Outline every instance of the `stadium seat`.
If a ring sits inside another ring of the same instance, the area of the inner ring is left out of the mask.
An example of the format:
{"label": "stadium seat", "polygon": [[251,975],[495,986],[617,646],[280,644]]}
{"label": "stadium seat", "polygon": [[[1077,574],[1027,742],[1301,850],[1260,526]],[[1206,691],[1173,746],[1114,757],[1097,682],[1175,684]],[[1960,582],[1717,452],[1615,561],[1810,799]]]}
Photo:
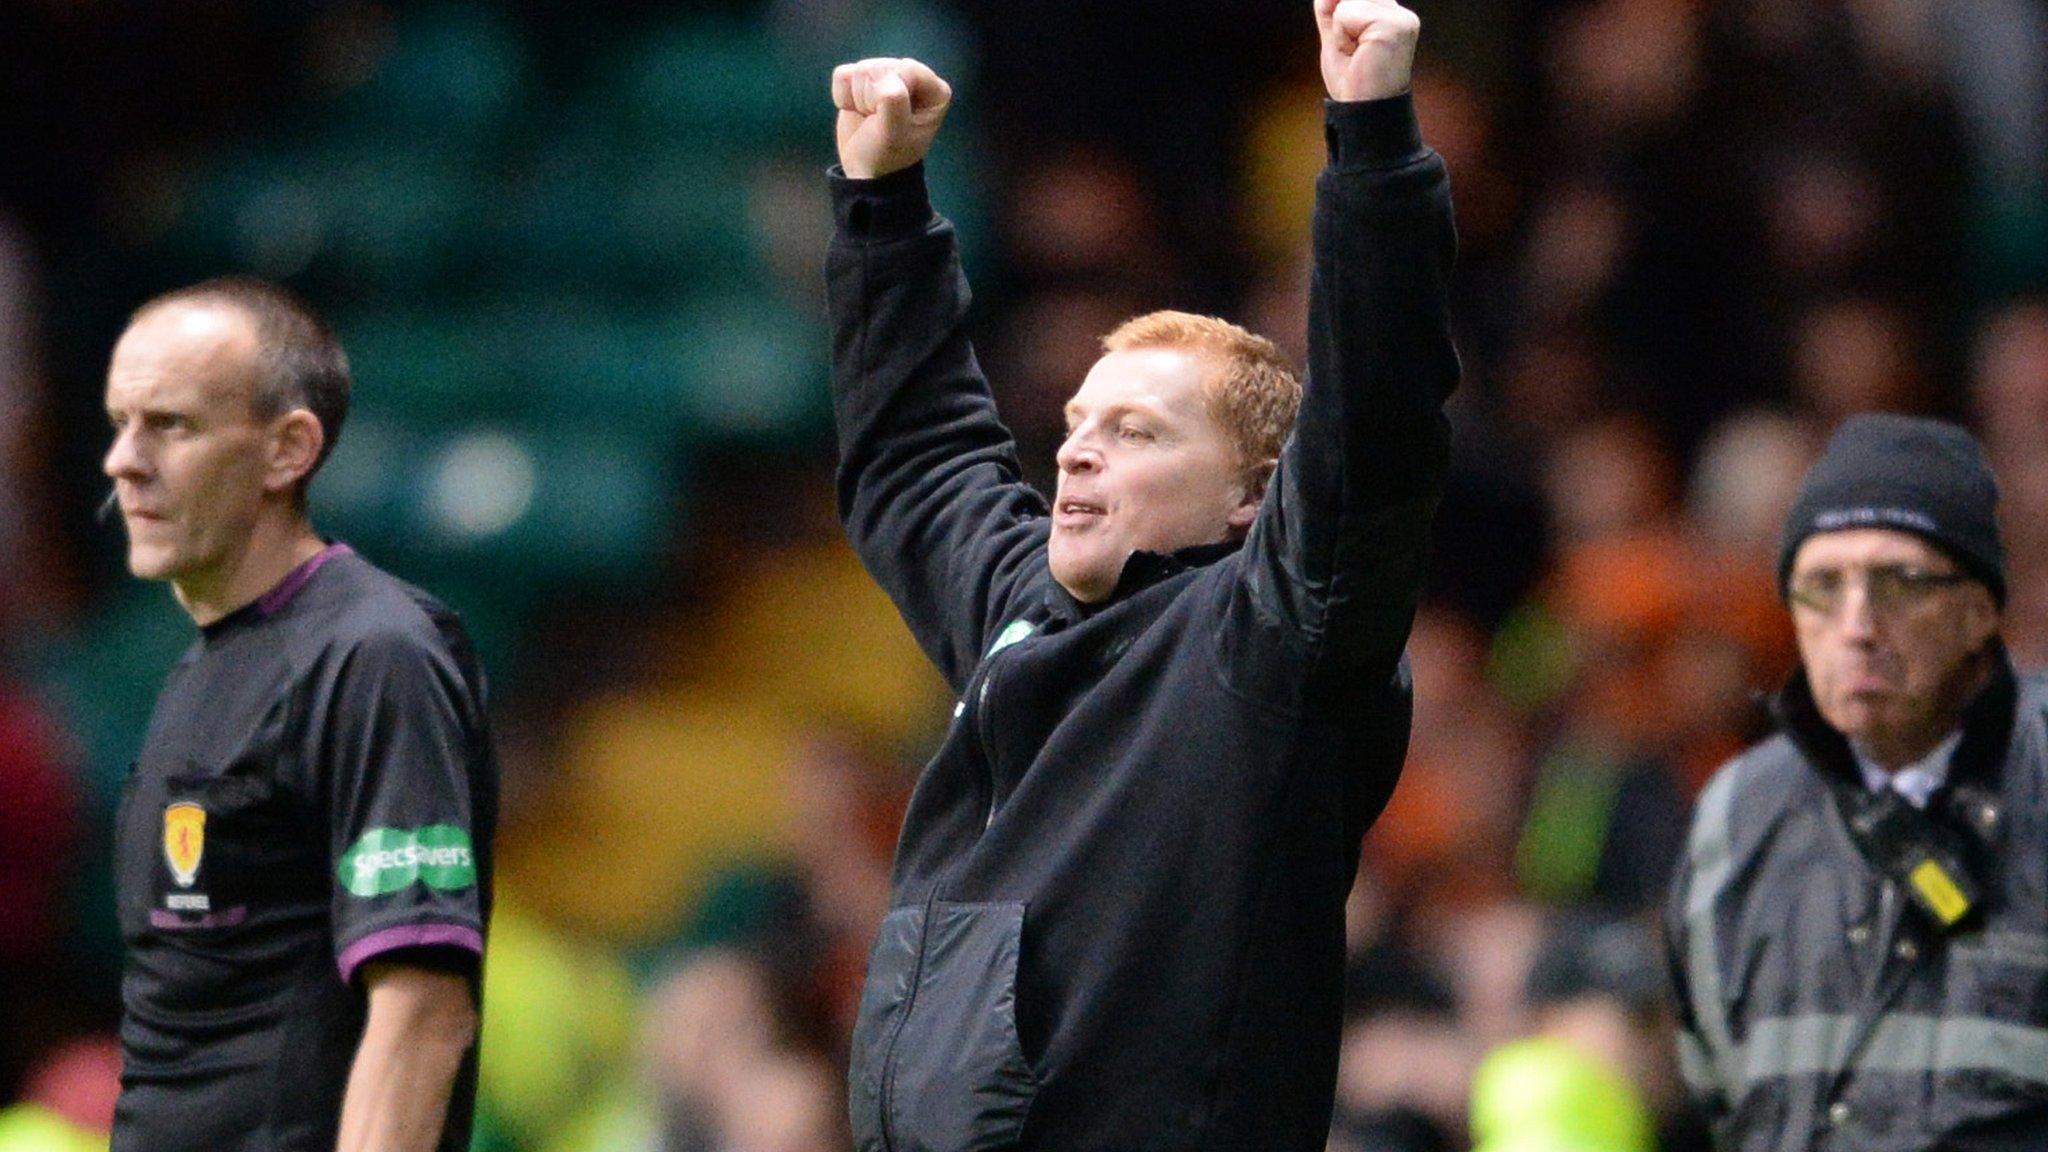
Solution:
{"label": "stadium seat", "polygon": [[471,156],[402,141],[366,142],[323,139],[271,141],[224,154],[195,172],[178,219],[167,238],[172,252],[198,267],[238,269],[278,279],[328,282],[345,294],[410,291],[459,282],[465,256],[478,248],[477,160]]}
{"label": "stadium seat", "polygon": [[627,51],[615,64],[602,94],[621,110],[648,140],[694,139],[729,149],[751,151],[820,136],[824,101],[822,81],[785,55],[768,27],[694,19],[660,29]]}
{"label": "stadium seat", "polygon": [[686,432],[694,438],[721,441],[747,440],[786,443],[821,436],[829,427],[829,349],[823,321],[770,301],[734,298],[700,305],[687,315],[689,377],[683,412]]}
{"label": "stadium seat", "polygon": [[362,53],[360,81],[345,87],[318,114],[374,139],[404,138],[424,133],[444,142],[501,143],[518,125],[527,100],[528,76],[527,50],[517,26],[492,4],[431,3],[404,7],[384,37],[372,37]]}
{"label": "stadium seat", "polygon": [[769,299],[747,296],[616,305],[585,295],[513,297],[464,309],[370,311],[346,315],[337,323],[358,377],[356,408],[365,418],[433,426],[510,421],[558,431],[591,430],[655,454],[671,452],[682,442],[764,439],[781,442],[822,431],[828,414],[823,322]]}
{"label": "stadium seat", "polygon": [[720,154],[684,149],[637,151],[624,146],[606,147],[590,138],[564,138],[543,145],[512,181],[492,246],[507,282],[600,289],[671,292],[712,288],[727,292],[754,281],[755,260],[747,167]]}
{"label": "stadium seat", "polygon": [[52,701],[85,753],[88,786],[96,811],[110,812],[145,730],[162,679],[197,634],[192,624],[164,585],[130,580],[124,575],[72,634],[56,638],[28,654],[34,681],[52,686]]}
{"label": "stadium seat", "polygon": [[426,429],[368,418],[351,424],[312,497],[316,521],[392,561],[403,572],[416,563],[465,572],[487,583],[510,579],[538,585],[571,580],[631,580],[643,574],[668,544],[673,508],[675,453],[653,453],[630,438],[601,432],[477,424]]}

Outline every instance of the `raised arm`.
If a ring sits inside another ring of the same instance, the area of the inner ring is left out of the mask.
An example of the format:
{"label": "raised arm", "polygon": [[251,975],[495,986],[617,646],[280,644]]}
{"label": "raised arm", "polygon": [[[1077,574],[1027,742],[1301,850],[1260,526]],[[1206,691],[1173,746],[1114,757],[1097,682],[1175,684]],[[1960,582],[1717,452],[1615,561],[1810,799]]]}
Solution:
{"label": "raised arm", "polygon": [[841,66],[833,75],[841,171],[831,177],[836,227],[827,262],[828,305],[833,329],[833,388],[840,449],[838,492],[841,519],[867,567],[895,603],[918,640],[956,690],[961,689],[997,629],[1016,611],[1012,592],[1047,538],[1044,502],[1021,478],[1013,440],[1001,423],[964,328],[970,299],[952,227],[931,210],[921,164],[951,99],[951,89],[917,61],[884,59]]}
{"label": "raised arm", "polygon": [[1317,189],[1309,321],[1309,367],[1300,415],[1247,544],[1247,587],[1255,607],[1306,652],[1317,677],[1361,684],[1384,683],[1395,672],[1419,596],[1428,534],[1447,466],[1449,434],[1442,408],[1460,373],[1448,325],[1447,298],[1455,245],[1446,175],[1441,160],[1422,144],[1407,90],[1419,25],[1413,13],[1388,0],[1315,0],[1323,73],[1330,98],[1325,110],[1330,155]]}

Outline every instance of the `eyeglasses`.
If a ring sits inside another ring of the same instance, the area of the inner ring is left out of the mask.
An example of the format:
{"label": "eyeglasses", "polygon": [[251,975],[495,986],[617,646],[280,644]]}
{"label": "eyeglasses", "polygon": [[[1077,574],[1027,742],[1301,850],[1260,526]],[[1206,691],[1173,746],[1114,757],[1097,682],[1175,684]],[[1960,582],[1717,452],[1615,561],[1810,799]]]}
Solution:
{"label": "eyeglasses", "polygon": [[1874,614],[1896,615],[1926,604],[1943,588],[1966,582],[1970,577],[1958,572],[1936,572],[1904,565],[1882,565],[1859,570],[1819,569],[1802,574],[1793,580],[1788,589],[1788,598],[1793,604],[1825,617],[1835,616],[1846,602],[1848,592],[1855,582],[1852,578],[1860,570],[1865,591],[1865,602]]}

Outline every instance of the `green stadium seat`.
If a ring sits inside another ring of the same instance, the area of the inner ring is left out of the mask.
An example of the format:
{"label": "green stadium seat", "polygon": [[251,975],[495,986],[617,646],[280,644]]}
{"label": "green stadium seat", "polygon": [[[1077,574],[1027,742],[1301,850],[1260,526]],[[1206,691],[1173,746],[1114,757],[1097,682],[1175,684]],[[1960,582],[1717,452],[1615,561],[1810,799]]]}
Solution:
{"label": "green stadium seat", "polygon": [[[879,56],[911,57],[925,62],[953,82],[958,92],[972,93],[977,89],[972,72],[976,59],[971,32],[958,16],[929,0],[870,0],[861,6],[859,19],[841,21],[834,25],[793,28],[787,33],[786,58],[802,70],[822,101],[830,68],[841,62]],[[948,131],[957,140],[963,135]]]}
{"label": "green stadium seat", "polygon": [[482,424],[423,429],[368,418],[349,427],[311,496],[316,522],[406,572],[417,566],[468,574],[483,585],[544,587],[559,582],[629,583],[642,577],[668,546],[673,526],[678,452],[653,450],[633,437],[588,429]]}
{"label": "green stadium seat", "polygon": [[355,409],[343,427],[341,438],[309,492],[309,506],[314,522],[321,530],[355,544],[373,557],[407,557],[418,553],[412,513],[419,457],[426,437],[403,423]]}
{"label": "green stadium seat", "polygon": [[618,59],[601,94],[627,117],[635,129],[649,139],[664,141],[688,140],[748,152],[796,141],[829,140],[829,106],[823,79],[784,52],[768,26],[698,19],[657,30]]}
{"label": "green stadium seat", "polygon": [[516,178],[492,248],[508,280],[605,289],[670,290],[713,283],[726,289],[754,278],[755,254],[747,168],[717,153],[699,151],[646,153],[600,146],[594,139],[562,137],[541,148],[526,171]]}
{"label": "green stadium seat", "polygon": [[737,295],[622,306],[586,295],[524,296],[454,309],[361,311],[342,315],[336,322],[356,373],[355,412],[369,425],[423,430],[485,422],[509,423],[566,432],[598,432],[659,455],[686,441],[788,440],[822,432],[829,416],[826,332],[822,321],[763,295]]}
{"label": "green stadium seat", "polygon": [[803,315],[764,295],[747,295],[612,310],[586,302],[551,301],[502,325],[507,375],[519,379],[531,413],[558,427],[599,427],[661,448],[679,441],[786,440],[821,431],[828,416],[826,334],[821,320]]}
{"label": "green stadium seat", "polygon": [[504,327],[508,352],[516,362],[509,369],[519,381],[531,412],[556,426],[610,429],[613,435],[637,439],[656,448],[674,443],[683,416],[674,379],[681,348],[673,325],[664,325],[661,318],[615,308],[587,299],[540,300]]}
{"label": "green stadium seat", "polygon": [[483,208],[479,202],[477,164],[472,156],[403,142],[363,143],[328,140],[313,142],[278,141],[222,155],[196,175],[168,240],[174,253],[212,269],[230,267],[280,279],[334,281],[349,292],[407,291],[459,282],[477,248]]}
{"label": "green stadium seat", "polygon": [[460,140],[475,143],[502,143],[518,125],[528,100],[528,55],[518,27],[490,4],[433,3],[402,8],[381,51],[373,54],[361,82],[342,90],[329,104],[318,110],[324,119],[371,140],[384,141],[427,133],[441,141]]}
{"label": "green stadium seat", "polygon": [[626,273],[668,290],[731,292],[743,290],[760,277],[758,223],[754,217],[754,170],[747,164],[717,164],[698,154],[649,153],[631,159],[618,185],[618,221],[631,258],[625,264]]}
{"label": "green stadium seat", "polygon": [[110,813],[131,762],[138,751],[163,678],[198,633],[165,584],[131,580],[124,575],[72,634],[50,639],[27,655],[32,680],[48,686],[70,732],[79,740],[87,767],[87,781],[96,810]]}
{"label": "green stadium seat", "polygon": [[695,306],[684,318],[690,338],[683,411],[686,433],[697,440],[790,442],[822,435],[830,426],[828,337],[824,320],[766,300],[734,298]]}
{"label": "green stadium seat", "polygon": [[447,423],[469,418],[501,416],[518,412],[522,406],[509,393],[514,391],[468,314],[455,308],[427,309],[389,308],[341,313],[332,321],[349,357],[355,381],[352,407],[357,413],[414,422]]}
{"label": "green stadium seat", "polygon": [[617,233],[614,205],[616,157],[594,134],[571,130],[541,145],[510,172],[504,188],[505,197],[493,221],[493,249],[496,278],[503,282],[535,281],[557,287],[566,282],[605,282],[623,247]]}

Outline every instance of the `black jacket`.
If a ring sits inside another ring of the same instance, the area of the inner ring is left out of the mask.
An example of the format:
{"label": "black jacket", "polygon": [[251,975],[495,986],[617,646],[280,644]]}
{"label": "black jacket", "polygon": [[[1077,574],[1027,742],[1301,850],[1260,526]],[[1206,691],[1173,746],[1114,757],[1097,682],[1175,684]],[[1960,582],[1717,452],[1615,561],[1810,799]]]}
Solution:
{"label": "black jacket", "polygon": [[1327,1136],[1339,1034],[1344,905],[1364,830],[1390,795],[1406,748],[1411,698],[1402,658],[1448,452],[1442,404],[1459,374],[1444,309],[1454,245],[1444,167],[1421,143],[1408,98],[1328,108],[1332,160],[1317,189],[1310,374],[1298,426],[1245,545],[1131,557],[1110,599],[1084,608],[1049,575],[1047,507],[1021,473],[965,334],[969,299],[951,226],[931,212],[920,170],[833,184],[838,227],[828,264],[843,522],[864,560],[962,700],[954,724],[915,788],[897,850],[892,905],[872,956],[851,1057],[851,1117],[861,1152],[947,1152],[995,1148],[1321,1150]]}
{"label": "black jacket", "polygon": [[[1946,935],[1858,852],[1830,785],[1864,788],[1847,742],[1821,719],[1803,680],[1794,678],[1777,703],[1784,731],[1725,766],[1703,791],[1668,913],[1684,1072],[1723,1149],[1839,1148],[1867,1152],[2041,1148],[2048,1145],[2048,714],[2048,684],[2016,678],[2001,656],[1993,681],[1968,710],[1947,782],[1927,807],[1985,893],[1977,913]],[[1973,796],[1996,805],[1997,820],[1962,801]]]}

